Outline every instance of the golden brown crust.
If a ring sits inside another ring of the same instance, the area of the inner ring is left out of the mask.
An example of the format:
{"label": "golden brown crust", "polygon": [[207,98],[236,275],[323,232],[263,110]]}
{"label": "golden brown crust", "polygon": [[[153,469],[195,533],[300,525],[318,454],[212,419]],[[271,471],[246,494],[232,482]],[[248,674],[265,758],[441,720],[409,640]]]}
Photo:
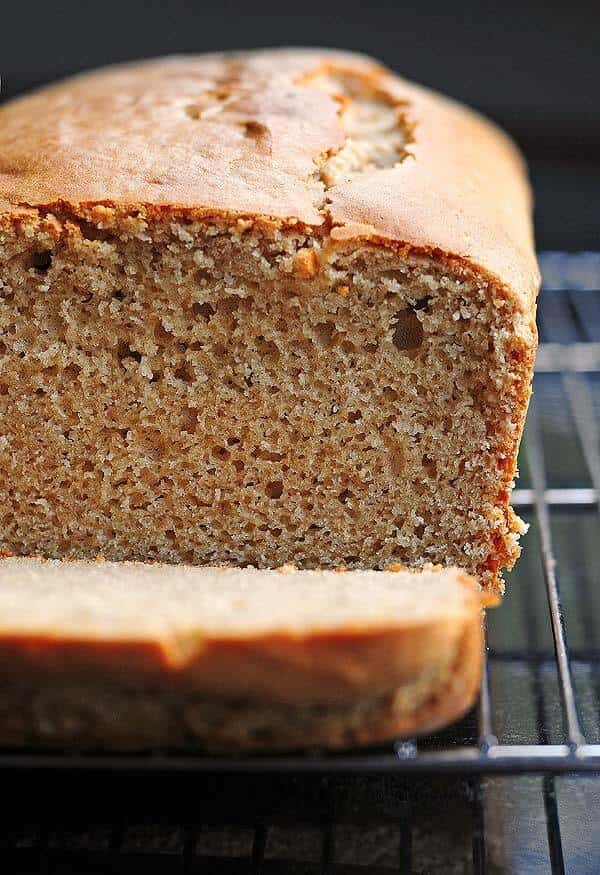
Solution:
{"label": "golden brown crust", "polygon": [[[42,634],[5,626],[0,635],[0,677],[41,680],[91,681],[116,677],[135,688],[150,683],[164,688],[193,690],[195,694],[222,699],[238,699],[299,705],[352,703],[362,698],[382,696],[390,690],[455,666],[459,676],[474,670],[457,659],[463,640],[481,627],[482,592],[471,577],[458,569],[443,569],[437,573],[463,588],[463,602],[428,618],[394,617],[387,626],[378,623],[347,626],[332,624],[331,630],[249,632],[246,636],[233,633],[213,634],[204,629],[201,616],[189,629],[164,635],[153,633],[102,636],[88,633],[78,636],[62,626]],[[474,656],[475,670],[480,659]]]}
{"label": "golden brown crust", "polygon": [[[6,560],[9,578],[3,578],[3,629],[0,635],[0,739],[1,745],[113,749],[188,748],[219,750],[270,750],[317,746],[336,748],[376,742],[392,736],[428,732],[460,716],[475,699],[482,666],[482,593],[471,577],[458,569],[431,569],[425,572],[398,571],[397,586],[409,595],[402,608],[394,595],[384,612],[370,613],[364,603],[362,578],[331,572],[317,583],[322,587],[336,577],[342,585],[335,598],[361,604],[323,624],[314,616],[297,624],[298,606],[263,622],[244,599],[249,585],[255,592],[257,571],[205,570],[204,585],[209,586],[210,574],[237,575],[233,600],[226,596],[228,625],[211,606],[224,596],[226,577],[210,590],[208,602],[192,602],[172,615],[173,599],[179,604],[183,592],[170,579],[162,589],[149,588],[147,601],[164,620],[136,623],[122,593],[133,585],[122,569],[140,572],[147,566],[49,563],[32,560]],[[424,612],[415,602],[428,574],[436,576],[436,598]],[[202,585],[202,569],[190,570],[188,592]],[[379,575],[382,583],[396,589],[396,574]],[[108,589],[94,586],[92,568],[97,569]],[[37,593],[37,615],[24,606]],[[57,601],[48,603],[43,587],[48,584]],[[294,588],[280,594],[285,601],[302,584],[294,580]],[[83,601],[75,595],[73,587],[89,592]],[[275,584],[278,572],[262,572]],[[168,571],[159,567],[157,581]]]}
{"label": "golden brown crust", "polygon": [[[0,113],[0,208],[9,221],[31,208],[65,208],[80,214],[97,203],[126,212],[139,209],[180,210],[194,216],[238,215],[285,224],[300,222],[334,241],[365,238],[463,262],[498,280],[521,305],[530,323],[539,280],[532,241],[529,191],[521,159],[511,142],[489,122],[460,106],[396,77],[367,58],[346,53],[311,50],[278,50],[242,54],[171,58],[115,68],[76,78],[5,106]],[[381,146],[349,156],[351,172],[340,172],[328,159],[339,157],[356,134],[348,119],[365,105],[369,100],[385,119],[391,111],[397,113],[397,130],[368,129],[363,147],[381,139]]]}
{"label": "golden brown crust", "polygon": [[79,749],[134,750],[166,748],[211,750],[216,752],[269,751],[314,747],[339,748],[377,743],[391,738],[432,732],[460,717],[471,707],[478,693],[482,664],[482,623],[466,624],[451,664],[380,694],[365,696],[338,703],[284,703],[268,700],[230,699],[203,695],[189,685],[162,686],[151,683],[147,678],[115,675],[110,679],[55,676],[49,679],[21,677],[4,682],[0,703],[0,743],[5,746],[75,747]]}

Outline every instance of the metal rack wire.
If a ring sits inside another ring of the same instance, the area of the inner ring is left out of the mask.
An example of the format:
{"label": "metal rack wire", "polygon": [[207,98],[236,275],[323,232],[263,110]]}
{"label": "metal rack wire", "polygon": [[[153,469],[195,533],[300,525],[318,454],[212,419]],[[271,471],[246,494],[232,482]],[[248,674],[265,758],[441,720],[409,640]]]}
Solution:
{"label": "metal rack wire", "polygon": [[[547,867],[530,871],[564,872],[567,853],[564,846],[565,808],[559,803],[571,776],[600,772],[600,596],[591,583],[600,497],[600,253],[541,254],[545,285],[540,307],[540,352],[522,456],[522,485],[514,494],[514,504],[532,525],[506,603],[489,617],[489,648],[477,710],[456,726],[430,738],[404,741],[352,753],[257,757],[204,757],[160,752],[137,756],[19,753],[0,753],[0,774],[15,787],[23,774],[41,782],[51,774],[78,786],[100,776],[107,792],[150,780],[180,789],[192,780],[207,809],[190,822],[183,815],[174,828],[179,831],[171,849],[183,871],[211,860],[211,871],[365,872],[359,852],[349,861],[340,851],[339,835],[345,824],[378,821],[399,844],[393,855],[395,871],[410,872],[418,865],[419,837],[423,812],[440,822],[440,792],[458,812],[468,849],[462,848],[465,871],[484,872],[490,860],[507,853],[499,838],[508,812],[503,795],[509,780],[522,787],[536,787],[528,812],[541,804],[536,845],[545,845]],[[302,869],[283,869],[272,849],[283,824],[293,823],[296,839],[305,824],[316,833],[311,852],[299,857]],[[104,860],[126,857],[127,829],[137,802],[124,793],[122,820],[112,825],[100,854]],[[242,852],[229,843],[227,852],[204,855],[198,850],[215,825],[232,824],[246,836]],[[38,862],[52,858],[49,833],[39,830],[22,851]],[[594,780],[585,808],[596,805],[600,820],[600,793]],[[369,871],[389,871],[380,857],[372,857]],[[572,871],[600,871],[600,838],[596,867]],[[132,864],[136,851],[129,855],[128,873],[138,871]],[[171,805],[168,820],[178,816]],[[567,830],[572,846],[573,822]],[[7,845],[15,853],[15,839]]]}

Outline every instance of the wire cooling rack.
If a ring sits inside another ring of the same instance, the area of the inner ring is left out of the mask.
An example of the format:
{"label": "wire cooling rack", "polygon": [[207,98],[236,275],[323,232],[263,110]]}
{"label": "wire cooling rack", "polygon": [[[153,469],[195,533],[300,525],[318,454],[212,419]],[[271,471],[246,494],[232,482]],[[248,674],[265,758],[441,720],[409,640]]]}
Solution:
{"label": "wire cooling rack", "polygon": [[[569,865],[568,872],[600,872],[600,810],[600,781],[589,774],[600,771],[600,516],[600,253],[541,253],[544,284],[539,311],[540,344],[532,400],[520,459],[521,477],[512,502],[530,525],[521,560],[507,582],[507,595],[502,607],[489,613],[487,659],[477,708],[458,724],[431,737],[396,741],[384,746],[346,753],[243,757],[234,750],[222,757],[156,752],[143,755],[87,755],[75,753],[0,752],[0,774],[20,825],[26,812],[38,824],[20,844],[44,868],[54,856],[55,832],[44,826],[59,807],[52,787],[70,802],[71,817],[84,804],[86,822],[111,820],[102,854],[121,858],[131,844],[128,873],[138,871],[131,862],[139,852],[147,865],[165,828],[168,835],[157,854],[170,854],[185,869],[194,869],[197,859],[211,860],[212,871],[366,872],[359,858],[369,848],[368,829],[375,830],[369,871],[378,872],[390,840],[376,830],[387,824],[399,846],[392,854],[395,871],[443,872],[449,852],[440,852],[441,868],[415,868],[417,853],[436,851],[423,836],[437,834],[431,824],[447,823],[443,835],[462,835],[464,871],[484,872],[492,859],[497,871],[566,872],[566,861],[585,857],[583,867]],[[302,868],[282,868],[270,863],[274,847],[296,855]],[[363,839],[348,859],[353,836],[340,837],[348,822],[361,825]],[[128,836],[136,819],[154,823],[145,840]],[[292,851],[308,828],[311,851]],[[19,841],[11,831],[8,845],[14,853]],[[200,810],[183,803],[192,793]],[[77,860],[97,859],[89,848]],[[170,823],[169,828],[157,824],[158,813]],[[280,838],[292,823],[291,838]],[[431,825],[423,834],[422,818]]]}

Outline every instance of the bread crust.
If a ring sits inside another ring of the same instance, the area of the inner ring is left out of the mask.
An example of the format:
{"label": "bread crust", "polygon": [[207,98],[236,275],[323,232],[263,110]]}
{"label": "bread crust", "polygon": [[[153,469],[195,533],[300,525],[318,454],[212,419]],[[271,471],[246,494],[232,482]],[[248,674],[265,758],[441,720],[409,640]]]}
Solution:
{"label": "bread crust", "polygon": [[[305,226],[329,243],[364,239],[466,264],[499,283],[520,303],[530,328],[539,279],[532,238],[531,198],[522,159],[511,141],[494,125],[468,109],[398,77],[365,56],[335,51],[284,49],[242,53],[174,57],[115,67],[80,76],[6,104],[0,111],[0,223],[28,216],[30,210],[65,212],[84,217],[96,205],[124,214],[173,212],[195,218],[244,218],[285,227]],[[325,164],[351,140],[345,118],[361,98],[394,112],[402,139],[396,159],[373,160],[348,179],[329,180]]]}
{"label": "bread crust", "polygon": [[133,685],[121,685],[116,676],[106,685],[91,677],[79,684],[63,677],[27,683],[5,683],[0,698],[0,743],[6,747],[31,747],[137,751],[161,748],[237,753],[317,748],[340,749],[383,742],[389,739],[431,733],[462,717],[472,706],[478,693],[482,664],[482,622],[466,627],[453,663],[442,673],[398,686],[378,696],[368,696],[331,705],[319,703],[291,704],[265,700],[209,698],[188,687],[157,687],[133,678]]}
{"label": "bread crust", "polygon": [[220,749],[233,742],[247,750],[321,746],[333,747],[370,743],[394,735],[430,731],[459,716],[471,705],[477,693],[482,663],[482,596],[472,578],[457,569],[438,570],[451,585],[462,590],[457,603],[419,620],[397,615],[384,622],[343,624],[332,622],[331,629],[249,631],[247,635],[207,630],[202,616],[193,617],[184,630],[173,629],[169,635],[112,632],[74,631],[68,623],[44,631],[45,619],[37,630],[7,625],[0,634],[0,716],[0,743],[95,746],[130,749],[166,745]]}

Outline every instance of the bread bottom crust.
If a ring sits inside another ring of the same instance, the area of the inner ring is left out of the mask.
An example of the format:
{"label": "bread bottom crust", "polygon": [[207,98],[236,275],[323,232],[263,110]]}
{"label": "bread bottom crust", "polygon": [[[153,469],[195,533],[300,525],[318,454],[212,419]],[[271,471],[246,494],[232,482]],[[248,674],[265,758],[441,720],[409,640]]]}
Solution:
{"label": "bread bottom crust", "polygon": [[472,624],[466,632],[455,663],[381,695],[342,704],[287,704],[259,701],[220,700],[189,690],[150,687],[112,679],[102,681],[50,681],[4,684],[0,700],[0,746],[14,748],[132,751],[160,749],[230,753],[320,748],[338,749],[376,743],[394,737],[431,732],[459,718],[472,706],[478,691],[482,658],[482,636],[479,624]]}

